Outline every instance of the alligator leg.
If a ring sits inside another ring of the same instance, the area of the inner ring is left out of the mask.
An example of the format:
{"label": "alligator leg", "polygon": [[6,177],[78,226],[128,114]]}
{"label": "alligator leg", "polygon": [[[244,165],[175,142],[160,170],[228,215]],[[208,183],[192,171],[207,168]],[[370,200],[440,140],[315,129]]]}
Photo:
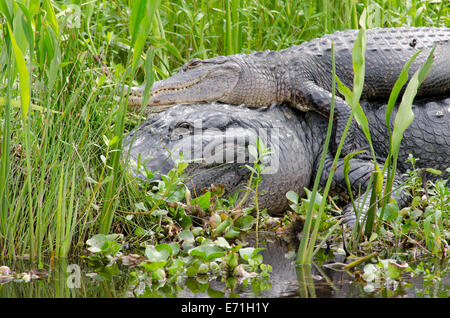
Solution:
{"label": "alligator leg", "polygon": [[[304,82],[296,92],[293,105],[302,111],[306,105],[312,105],[313,109],[328,118],[330,113],[332,98],[332,94],[327,90],[310,81]],[[335,152],[342,137],[348,120],[351,115],[352,109],[340,96],[336,95],[335,98],[333,134],[332,151]],[[360,145],[367,145],[367,141],[360,139],[365,138],[355,120],[352,120],[341,153],[342,157],[358,150],[362,150]]]}
{"label": "alligator leg", "polygon": [[[371,161],[358,159],[350,159],[350,168],[348,173],[348,177],[353,193],[358,193],[359,189],[364,193],[361,196],[355,199],[355,205],[362,208],[362,215],[369,209],[370,193],[368,193],[367,198],[364,203],[365,192],[369,184],[370,178],[374,170],[373,164]],[[394,178],[393,189],[398,189],[393,193],[392,197],[397,203],[400,209],[406,206],[410,200],[410,198],[405,190],[401,186],[403,182],[402,178],[397,174]],[[339,159],[337,165],[335,172],[333,176],[333,186],[338,192],[347,191],[344,172],[344,159]],[[352,204],[350,203],[343,208],[344,215],[344,224],[353,225],[356,220],[356,215]],[[332,165],[333,158],[330,154],[326,160],[322,177],[322,184],[325,183]],[[380,170],[384,167],[380,166]]]}

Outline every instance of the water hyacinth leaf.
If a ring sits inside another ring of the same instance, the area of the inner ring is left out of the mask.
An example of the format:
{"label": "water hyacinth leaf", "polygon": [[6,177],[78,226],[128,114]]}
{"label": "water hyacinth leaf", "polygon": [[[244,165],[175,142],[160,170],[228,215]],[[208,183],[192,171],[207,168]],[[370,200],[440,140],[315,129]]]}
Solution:
{"label": "water hyacinth leaf", "polygon": [[171,250],[172,250],[171,255],[174,256],[178,254],[180,250],[180,247],[178,243],[174,242],[167,244],[170,246]]}
{"label": "water hyacinth leaf", "polygon": [[249,230],[252,228],[255,221],[255,218],[251,215],[243,215],[245,216],[241,216],[235,220],[234,225],[238,228],[243,231]]}
{"label": "water hyacinth leaf", "polygon": [[286,194],[286,198],[290,201],[295,204],[298,204],[299,196],[296,192],[292,191],[288,191]]}
{"label": "water hyacinth leaf", "polygon": [[221,248],[226,249],[226,250],[231,249],[231,247],[228,242],[228,241],[223,238],[224,237],[221,237],[217,238],[214,242],[214,244]]}
{"label": "water hyacinth leaf", "polygon": [[[167,264],[167,261],[153,261],[147,262],[149,261],[143,261],[139,266],[143,267],[145,271],[150,272],[154,272],[162,269],[163,271],[163,267]],[[153,274],[152,277],[153,279]]]}
{"label": "water hyacinth leaf", "polygon": [[191,200],[190,204],[192,205],[196,205],[197,204],[205,211],[207,211],[210,205],[211,193],[209,191],[199,197],[196,198]]}
{"label": "water hyacinth leaf", "polygon": [[116,254],[120,250],[121,246],[118,241],[123,239],[123,234],[111,234],[107,235],[101,234],[97,234],[91,238],[86,241],[86,243],[89,247],[88,246],[88,250],[95,253],[101,252],[107,254]]}
{"label": "water hyacinth leaf", "polygon": [[385,220],[388,221],[392,221],[396,220],[398,216],[399,208],[397,204],[393,203],[388,203],[386,206],[384,217]]}
{"label": "water hyacinth leaf", "polygon": [[389,261],[387,264],[387,268],[386,275],[391,278],[394,279],[400,279],[403,272],[408,268],[408,264],[407,263],[397,264],[397,263],[393,261]]}
{"label": "water hyacinth leaf", "polygon": [[189,250],[189,255],[196,256],[197,256],[204,261],[211,261],[211,260],[225,256],[225,252],[219,247],[213,244],[204,244]]}
{"label": "water hyacinth leaf", "polygon": [[166,278],[166,274],[163,268],[159,268],[154,271],[153,270],[151,276],[154,281],[164,281]]}
{"label": "water hyacinth leaf", "polygon": [[238,253],[234,252],[230,252],[226,255],[225,260],[227,265],[231,270],[235,269],[238,265],[239,257]]}
{"label": "water hyacinth leaf", "polygon": [[96,253],[101,252],[105,242],[104,235],[102,234],[98,235],[97,235],[87,240],[86,242],[89,247],[88,246],[88,250],[94,253]]}
{"label": "water hyacinth leaf", "polygon": [[258,254],[261,250],[264,250],[264,248],[260,248],[246,247],[248,248],[243,248],[239,249],[239,255],[245,260],[250,263],[253,260],[257,262],[263,261],[262,260],[262,255]]}
{"label": "water hyacinth leaf", "polygon": [[241,233],[241,232],[238,227],[233,227],[226,232],[224,236],[227,239],[234,239],[238,237]]}
{"label": "water hyacinth leaf", "polygon": [[195,238],[191,231],[190,231],[186,229],[179,233],[179,237],[180,241],[184,241],[186,243],[190,244],[194,243],[195,239]]}
{"label": "water hyacinth leaf", "polygon": [[[304,203],[305,208],[307,209],[311,201],[311,199],[312,191],[306,188],[305,187],[305,192],[307,196],[307,199],[302,199],[302,200]],[[323,198],[321,194],[317,193],[316,194],[314,205],[314,209],[317,211],[318,210]]]}
{"label": "water hyacinth leaf", "polygon": [[362,276],[362,277],[366,282],[370,282],[375,280],[379,275],[379,269],[373,264],[369,264],[365,265],[363,270],[364,272]]}
{"label": "water hyacinth leaf", "polygon": [[200,263],[202,264],[199,264],[199,266],[197,270],[197,273],[202,274],[207,274],[209,272],[209,268],[208,264],[204,263]]}
{"label": "water hyacinth leaf", "polygon": [[168,258],[171,255],[172,251],[171,247],[167,244],[159,244],[161,245],[154,246],[150,245],[146,246],[145,253],[145,255],[150,262],[165,262]]}
{"label": "water hyacinth leaf", "polygon": [[229,218],[227,218],[219,224],[216,228],[213,233],[215,235],[219,235],[225,231],[231,224],[231,222]]}
{"label": "water hyacinth leaf", "polygon": [[143,202],[139,202],[134,204],[138,212],[139,211],[147,211],[147,208],[146,208],[144,203]]}

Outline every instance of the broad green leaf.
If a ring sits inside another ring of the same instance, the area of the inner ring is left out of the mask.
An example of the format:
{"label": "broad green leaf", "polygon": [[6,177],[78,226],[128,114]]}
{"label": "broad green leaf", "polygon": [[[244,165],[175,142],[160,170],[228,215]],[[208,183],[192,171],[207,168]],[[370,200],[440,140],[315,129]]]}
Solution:
{"label": "broad green leaf", "polygon": [[150,245],[146,247],[145,251],[145,255],[150,262],[163,262],[167,261],[168,257],[171,255],[172,251],[171,247],[167,244],[159,244],[161,245],[154,246]]}
{"label": "broad green leaf", "polygon": [[288,191],[286,194],[286,198],[290,201],[295,204],[298,204],[299,196],[296,192],[292,191]]}
{"label": "broad green leaf", "polygon": [[397,113],[394,123],[394,127],[392,135],[392,152],[394,155],[396,161],[404,131],[409,127],[412,122],[414,118],[414,114],[412,108],[413,101],[417,93],[419,87],[423,81],[428,75],[431,71],[434,51],[437,46],[434,46],[429,55],[424,65],[419,69],[415,73],[410,81],[407,86]]}
{"label": "broad green leaf", "polygon": [[231,249],[231,247],[228,242],[228,241],[224,239],[226,238],[221,237],[217,238],[214,242],[215,245],[221,248],[226,249]]}
{"label": "broad green leaf", "polygon": [[201,258],[204,261],[210,261],[216,258],[222,257],[225,256],[225,252],[222,249],[215,245],[211,244],[204,244],[189,250],[189,255],[197,256]]}
{"label": "broad green leaf", "polygon": [[[132,67],[133,73],[135,72],[140,56],[145,44],[148,35],[150,31],[150,28],[153,16],[160,3],[160,0],[142,0],[131,6],[132,16],[132,20],[130,26],[130,31],[132,34],[133,56]],[[137,13],[136,10],[141,10]]]}
{"label": "broad green leaf", "polygon": [[95,253],[101,252],[105,254],[110,254],[114,255],[120,250],[121,246],[117,241],[122,239],[124,235],[118,234],[113,234],[107,235],[101,234],[97,234],[91,238],[86,241],[86,243],[89,247],[88,246],[88,250]]}
{"label": "broad green leaf", "polygon": [[11,24],[13,23],[13,4],[12,0],[4,0],[0,1],[0,12],[2,12],[5,16],[8,22]]}
{"label": "broad green leaf", "polygon": [[29,47],[32,51],[34,47],[34,32],[32,26],[33,25],[32,21],[32,17],[30,13],[26,7],[22,4],[21,3],[17,3],[17,4],[20,8],[22,10],[23,16],[26,19],[22,19],[23,29],[25,35],[28,41],[28,42]]}
{"label": "broad green leaf", "polygon": [[44,9],[47,13],[46,17],[50,24],[52,25],[55,32],[58,37],[59,33],[59,26],[57,22],[55,14],[52,6],[49,0],[44,0],[43,3],[43,7]]}
{"label": "broad green leaf", "polygon": [[[365,62],[366,40],[366,35],[365,28],[361,28],[355,40],[352,53],[353,67],[354,72],[353,91],[353,102],[359,101],[363,90],[365,73]],[[353,107],[357,105],[352,105]]]}
{"label": "broad green leaf", "polygon": [[231,222],[229,218],[227,218],[218,225],[214,231],[214,235],[218,235],[225,231],[231,224]]}
{"label": "broad green leaf", "polygon": [[163,268],[167,263],[167,261],[151,261],[149,262],[142,262],[139,266],[143,267],[145,271],[150,272],[158,271],[159,270]]}
{"label": "broad green leaf", "polygon": [[[305,187],[305,192],[307,196],[307,198],[302,200],[304,203],[306,209],[308,209],[308,207],[311,201],[312,191],[306,188]],[[313,210],[318,210],[323,198],[319,193],[316,193],[315,202]]]}
{"label": "broad green leaf", "polygon": [[193,243],[195,240],[195,238],[191,231],[187,230],[184,230],[179,233],[179,237],[180,241],[183,241],[187,243]]}
{"label": "broad green leaf", "polygon": [[238,237],[241,233],[241,232],[237,227],[233,227],[225,233],[224,237],[227,239],[234,239]]}
{"label": "broad green leaf", "polygon": [[234,223],[235,226],[239,229],[244,231],[252,229],[255,219],[252,215],[243,215],[245,216],[240,216]]}
{"label": "broad green leaf", "polygon": [[248,148],[249,154],[254,158],[252,159],[257,160],[259,158],[257,148],[255,146],[251,145],[249,145]]}
{"label": "broad green leaf", "polygon": [[386,124],[389,131],[390,133],[391,131],[390,120],[392,112],[397,100],[399,94],[403,86],[407,83],[408,79],[408,73],[411,65],[421,51],[422,50],[420,50],[413,55],[403,67],[401,72],[392,90],[388,101],[388,105],[386,111]]}
{"label": "broad green leaf", "polygon": [[435,169],[430,168],[426,168],[426,171],[435,175],[441,175],[442,173],[442,171]]}
{"label": "broad green leaf", "polygon": [[24,17],[20,10],[16,10],[13,20],[13,30],[16,42],[19,47],[25,55],[27,51],[30,47],[30,43],[28,43],[28,40],[25,34],[24,25],[25,27],[26,23],[24,19]]}
{"label": "broad green leaf", "polygon": [[145,13],[145,7],[147,0],[132,0],[134,1],[129,1],[130,13],[131,13],[130,20],[130,26],[129,24],[130,34],[132,39],[131,43],[133,46],[136,40],[139,25]]}
{"label": "broad green leaf", "polygon": [[145,87],[142,96],[142,106],[145,107],[150,96],[150,91],[154,81],[153,64],[153,57],[154,53],[153,48],[150,47],[147,51],[146,54],[146,58],[144,67],[145,69]]}
{"label": "broad green leaf", "polygon": [[8,22],[7,25],[10,36],[15,59],[19,74],[20,88],[20,92],[22,107],[22,115],[24,120],[26,120],[30,103],[30,78],[29,74],[23,54],[17,44],[13,33]]}
{"label": "broad green leaf", "polygon": [[207,192],[199,197],[196,198],[191,200],[191,205],[193,205],[197,204],[205,211],[207,211],[210,205],[211,193],[210,191]]}
{"label": "broad green leaf", "polygon": [[39,11],[41,5],[41,1],[29,0],[28,1],[28,9],[31,18],[35,16]]}
{"label": "broad green leaf", "polygon": [[61,55],[57,38],[54,31],[50,28],[47,28],[48,35],[48,39],[52,42],[51,43],[53,50],[53,56],[48,68],[47,73],[48,78],[47,89],[50,93],[51,92],[56,81],[59,68],[61,61]]}

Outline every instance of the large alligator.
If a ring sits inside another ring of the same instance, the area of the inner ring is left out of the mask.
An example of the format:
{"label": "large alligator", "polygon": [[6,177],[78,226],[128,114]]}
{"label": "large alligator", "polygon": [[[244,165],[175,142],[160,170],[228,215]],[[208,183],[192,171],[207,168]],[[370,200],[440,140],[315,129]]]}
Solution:
{"label": "large alligator", "polygon": [[[248,144],[256,144],[256,136],[275,152],[265,162],[266,166],[271,168],[270,172],[264,175],[260,186],[259,207],[268,209],[271,214],[281,214],[289,206],[285,195],[287,191],[294,190],[303,195],[303,188],[310,186],[317,169],[326,134],[328,120],[314,112],[299,112],[284,105],[255,109],[212,102],[189,105],[177,105],[162,113],[150,115],[142,125],[131,132],[124,140],[124,156],[136,164],[138,160],[158,178],[158,173],[167,174],[179,157],[179,153],[183,153],[184,159],[193,160],[185,171],[188,177],[186,184],[193,193],[198,193],[200,189],[208,187],[212,184],[224,184],[230,194],[245,187],[250,177],[250,171],[244,164],[251,165],[254,158],[248,153]],[[450,166],[450,98],[436,102],[417,101],[414,108],[415,120],[405,132],[402,149],[399,156],[399,170],[404,173],[410,167],[405,162],[411,152],[418,160],[417,167],[430,167],[444,171]],[[361,103],[370,123],[375,150],[380,158],[386,158],[385,146],[388,142],[384,116],[386,105],[369,103]],[[373,169],[373,163],[368,160],[352,159],[349,177],[353,189],[366,188]],[[340,158],[334,177],[334,186],[346,190],[343,168],[344,161]],[[330,151],[326,158],[322,182],[326,180],[332,165],[333,156]],[[401,207],[408,203],[408,195],[403,191],[398,191],[394,196]],[[354,221],[351,205],[344,208],[349,224]],[[398,187],[401,183],[401,176],[396,176],[395,183]],[[355,134],[357,139],[365,140],[360,132]],[[146,175],[135,171],[144,180]]]}
{"label": "large alligator", "polygon": [[[217,57],[205,60],[193,59],[182,67],[180,71],[168,78],[154,83],[148,105],[159,105],[213,101],[237,105],[244,104],[250,107],[259,107],[286,102],[295,108],[305,111],[311,109],[328,116],[330,111],[332,83],[331,68],[331,42],[334,43],[336,55],[336,74],[346,87],[353,88],[352,50],[358,30],[348,30],[326,35],[308,42],[279,51],[268,51]],[[432,71],[421,85],[416,96],[429,96],[433,98],[439,95],[448,95],[450,91],[450,28],[419,28],[405,27],[401,28],[370,29],[366,31],[365,79],[362,98],[371,100],[380,99],[386,101],[405,63],[419,50],[423,50],[412,64],[409,72],[410,76],[424,63],[432,47],[436,45]],[[340,140],[351,109],[341,97],[336,96],[336,143]],[[129,98],[130,105],[141,104],[141,96],[144,86],[132,88]],[[356,149],[353,136],[348,135],[343,155]]]}

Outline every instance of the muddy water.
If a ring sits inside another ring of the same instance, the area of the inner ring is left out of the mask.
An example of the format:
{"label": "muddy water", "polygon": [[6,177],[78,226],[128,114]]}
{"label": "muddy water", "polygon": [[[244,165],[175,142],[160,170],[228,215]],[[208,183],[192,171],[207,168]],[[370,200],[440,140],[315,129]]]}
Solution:
{"label": "muddy water", "polygon": [[412,278],[407,275],[401,280],[390,281],[380,280],[369,285],[348,272],[329,268],[330,264],[344,261],[343,256],[335,255],[330,260],[322,257],[321,266],[315,264],[310,267],[295,267],[295,254],[286,243],[278,239],[271,239],[262,244],[267,248],[262,253],[265,264],[271,265],[273,270],[269,278],[259,280],[251,285],[235,283],[230,290],[228,282],[210,281],[205,278],[190,278],[184,281],[184,285],[162,285],[136,283],[128,273],[134,269],[124,266],[98,267],[87,266],[82,259],[54,261],[51,267],[49,261],[42,270],[38,270],[28,262],[24,260],[13,262],[0,261],[0,265],[6,265],[16,273],[14,279],[0,274],[0,298],[20,297],[43,298],[88,298],[159,297],[187,297],[191,298],[214,297],[239,297],[243,298],[252,297],[282,298],[299,297],[335,298],[386,297],[437,297],[448,298],[450,294],[450,274],[445,274],[440,280],[423,277]]}

